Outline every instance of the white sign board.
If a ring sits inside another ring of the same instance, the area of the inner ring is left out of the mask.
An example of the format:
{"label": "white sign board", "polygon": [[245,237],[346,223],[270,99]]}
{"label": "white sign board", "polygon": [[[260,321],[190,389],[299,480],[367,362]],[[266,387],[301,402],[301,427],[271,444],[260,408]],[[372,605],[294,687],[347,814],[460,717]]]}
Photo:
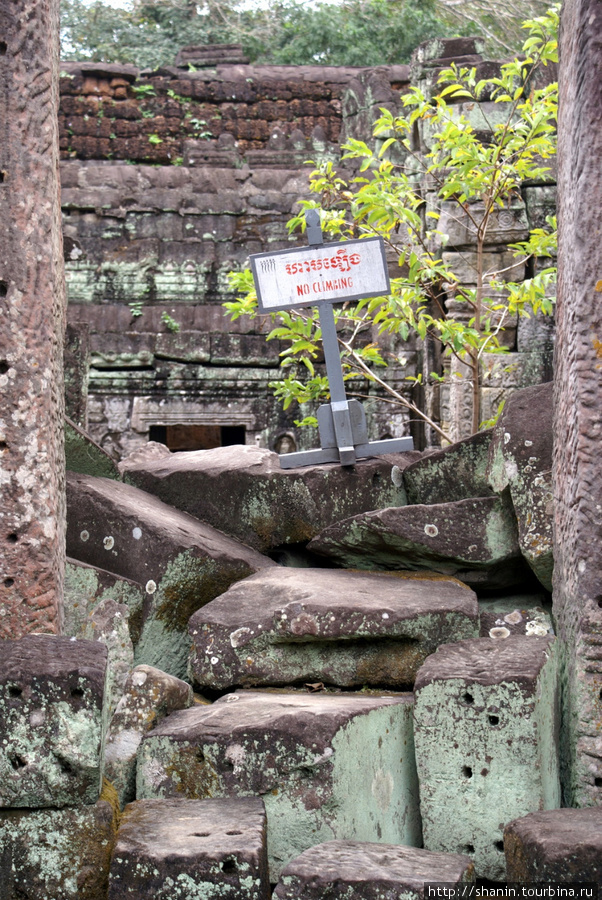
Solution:
{"label": "white sign board", "polygon": [[264,312],[314,305],[321,301],[337,302],[390,294],[390,285],[382,237],[371,238],[251,255],[250,259],[258,300],[259,309]]}

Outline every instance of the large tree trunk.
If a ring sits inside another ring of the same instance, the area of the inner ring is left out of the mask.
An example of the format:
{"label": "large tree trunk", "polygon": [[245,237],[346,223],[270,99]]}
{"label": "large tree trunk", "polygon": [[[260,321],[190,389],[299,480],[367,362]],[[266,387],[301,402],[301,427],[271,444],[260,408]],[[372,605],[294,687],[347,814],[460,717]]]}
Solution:
{"label": "large tree trunk", "polygon": [[602,804],[602,294],[595,289],[602,276],[602,166],[602,3],[598,0],[565,0],[561,18],[559,146],[559,272],[555,387],[555,452],[554,469],[556,510],[554,604],[563,656],[564,719],[563,738],[565,803],[581,806]]}
{"label": "large tree trunk", "polygon": [[61,624],[64,559],[64,518],[63,387],[62,364],[65,294],[62,258],[58,166],[58,0],[0,0],[0,393],[2,400],[0,411],[0,638],[15,638],[32,631],[59,632]]}

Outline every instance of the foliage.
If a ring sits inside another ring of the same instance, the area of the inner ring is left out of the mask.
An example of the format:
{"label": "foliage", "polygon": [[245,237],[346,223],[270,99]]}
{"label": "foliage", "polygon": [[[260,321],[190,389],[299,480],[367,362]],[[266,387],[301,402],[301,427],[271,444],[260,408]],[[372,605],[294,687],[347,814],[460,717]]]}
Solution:
{"label": "foliage", "polygon": [[[498,213],[520,199],[521,182],[543,178],[556,145],[557,84],[535,87],[537,69],[557,59],[558,9],[551,9],[546,15],[524,23],[529,30],[522,58],[502,65],[499,77],[478,81],[475,69],[451,67],[442,72],[433,98],[425,88],[414,86],[402,100],[405,111],[401,116],[384,109],[375,124],[376,150],[360,140],[349,140],[343,160],[357,167],[355,176],[343,176],[331,162],[324,162],[310,174],[310,188],[321,200],[303,202],[300,206],[321,208],[322,228],[336,239],[381,235],[400,272],[392,281],[392,295],[348,304],[337,311],[345,379],[375,381],[395,400],[426,418],[407,398],[392,389],[375,371],[387,361],[378,337],[395,335],[405,341],[412,333],[435,342],[450,361],[449,377],[464,377],[472,386],[472,428],[479,429],[482,353],[503,352],[498,336],[508,313],[551,312],[552,301],[546,294],[556,275],[550,259],[555,249],[555,220],[548,220],[549,231],[535,229],[527,240],[511,246],[518,260],[538,259],[538,272],[524,282],[508,283],[506,270],[488,271],[491,260],[485,250]],[[294,372],[274,386],[286,406],[295,400],[301,403],[327,397],[328,384],[314,369],[321,337],[316,313],[274,315],[275,325],[269,336],[289,342],[281,364]],[[448,239],[447,227],[467,229],[476,250],[468,286],[451,266],[458,253],[444,259],[442,251]],[[257,312],[250,272],[232,274],[232,285],[242,296],[226,306],[233,317]],[[305,226],[302,212],[288,223],[291,231]],[[427,184],[435,203],[426,203],[423,185]],[[445,377],[445,370],[431,373],[436,380]],[[446,439],[437,424],[426,419]]]}
{"label": "foliage", "polygon": [[97,0],[90,4],[83,0],[61,0],[62,59],[71,59],[129,63],[152,68],[173,63],[176,50],[186,45],[239,42],[251,61],[282,64],[373,65],[407,62],[417,44],[431,37],[456,33],[458,25],[447,23],[437,14],[438,0],[348,0],[308,4],[300,0],[267,0],[260,6],[250,6],[242,0],[207,0],[197,3],[186,0],[127,0],[123,7],[115,8]]}

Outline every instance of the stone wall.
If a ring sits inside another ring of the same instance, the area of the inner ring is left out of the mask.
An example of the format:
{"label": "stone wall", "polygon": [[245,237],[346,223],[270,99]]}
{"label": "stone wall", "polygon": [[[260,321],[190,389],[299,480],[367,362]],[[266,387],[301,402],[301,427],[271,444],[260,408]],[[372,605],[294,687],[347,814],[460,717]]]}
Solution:
{"label": "stone wall", "polygon": [[[281,411],[268,385],[280,378],[277,342],[265,342],[266,321],[227,321],[220,304],[231,297],[226,273],[243,267],[249,254],[291,245],[285,224],[308,189],[308,159],[338,159],[341,144],[349,135],[368,139],[380,106],[396,109],[412,78],[419,80],[453,58],[483,61],[474,42],[436,42],[412,74],[408,65],[367,69],[247,65],[229,51],[227,63],[197,49],[178,65],[147,73],[130,66],[65,63],[61,84],[62,199],[68,255],[69,322],[90,327],[89,432],[117,458],[156,437],[184,450],[174,426],[196,426],[196,438],[189,430],[186,449],[235,440],[277,448],[286,436],[301,448],[313,445],[316,437],[294,427],[300,411]],[[527,320],[506,330],[512,356],[503,363],[488,359],[485,417],[495,410],[506,390],[551,378],[551,333],[550,324]],[[414,388],[404,378],[433,368],[429,350],[411,343],[390,346],[396,361],[386,376],[404,395],[427,405],[433,416],[448,423],[460,414],[436,385]],[[419,447],[433,439],[399,407],[367,403],[371,439],[412,432]],[[553,183],[526,187],[519,213],[524,234],[554,208]],[[502,226],[494,253],[516,238],[516,228]],[[470,249],[464,239],[449,246],[461,254]]]}

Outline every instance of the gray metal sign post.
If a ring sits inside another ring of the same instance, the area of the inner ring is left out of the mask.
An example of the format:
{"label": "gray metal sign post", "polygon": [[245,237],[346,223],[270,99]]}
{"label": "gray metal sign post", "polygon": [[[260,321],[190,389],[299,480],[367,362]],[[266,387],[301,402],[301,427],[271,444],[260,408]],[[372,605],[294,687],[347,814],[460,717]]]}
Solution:
{"label": "gray metal sign post", "polygon": [[[250,256],[260,309],[267,311],[313,305],[318,306],[326,368],[331,398],[330,403],[321,405],[317,414],[321,448],[313,450],[286,454],[279,456],[281,468],[286,469],[336,461],[344,466],[351,466],[360,458],[413,450],[412,437],[375,441],[368,440],[365,412],[359,400],[347,400],[332,303],[387,293],[390,289],[382,240],[378,238],[324,245],[318,210],[308,210],[306,214],[308,247]],[[324,253],[311,253],[322,248]]]}

